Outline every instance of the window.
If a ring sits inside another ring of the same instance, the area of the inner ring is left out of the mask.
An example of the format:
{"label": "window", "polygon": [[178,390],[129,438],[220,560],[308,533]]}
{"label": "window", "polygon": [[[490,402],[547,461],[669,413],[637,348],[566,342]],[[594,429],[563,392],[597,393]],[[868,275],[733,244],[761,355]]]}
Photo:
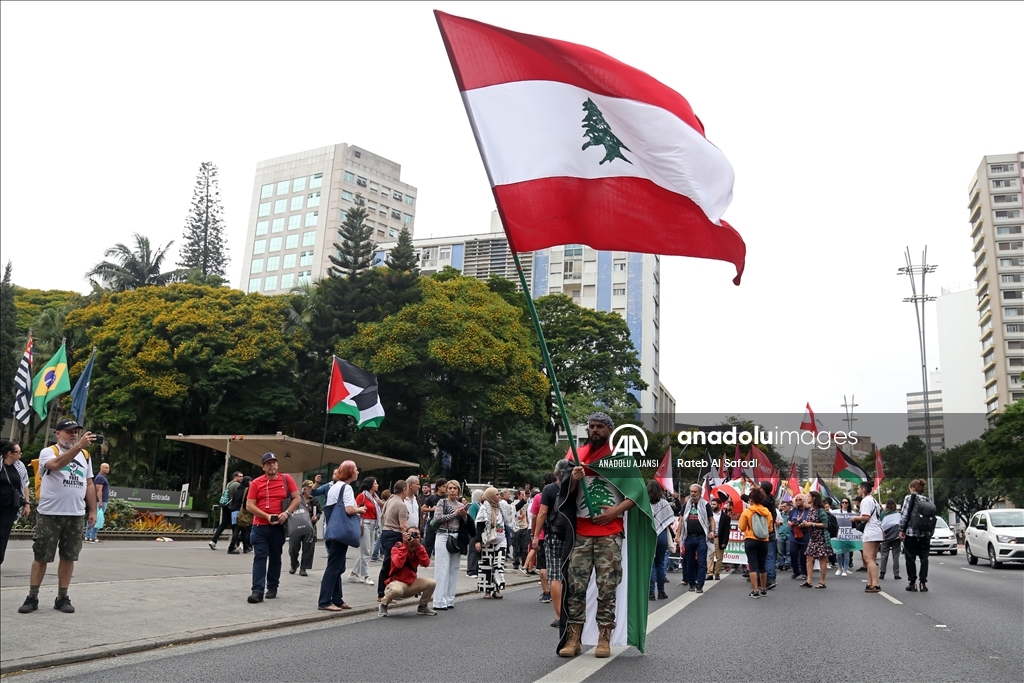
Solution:
{"label": "window", "polygon": [[993,195],[992,198],[993,203],[1012,203],[1018,201],[1018,195]]}
{"label": "window", "polygon": [[1022,234],[1022,226],[997,226],[996,231],[996,235],[1005,235]]}
{"label": "window", "polygon": [[[369,188],[372,193],[377,194],[380,190],[378,183],[374,181],[370,181]],[[385,197],[388,194],[389,190],[388,188],[384,188],[384,193]]]}
{"label": "window", "polygon": [[398,229],[394,228],[388,228],[388,233],[390,237],[395,238],[399,237],[400,232]]}
{"label": "window", "polygon": [[404,198],[404,201],[406,205],[413,206],[416,198],[410,195],[406,194]]}
{"label": "window", "polygon": [[303,199],[302,195],[296,195],[291,198],[289,210],[292,211],[297,211],[303,209]]}
{"label": "window", "polygon": [[304,232],[302,238],[302,246],[311,246],[315,244],[316,232],[314,231]]}
{"label": "window", "polygon": [[992,367],[987,370],[984,374],[984,381],[988,381],[994,378],[996,374],[996,368]]}
{"label": "window", "polygon": [[1011,171],[1015,170],[1015,163],[1006,163],[1008,164],[990,165],[990,172],[993,173],[1011,172]]}
{"label": "window", "polygon": [[352,193],[348,191],[344,190],[342,190],[342,199],[348,201],[353,201],[354,198]]}
{"label": "window", "polygon": [[305,251],[300,253],[299,266],[308,266],[312,264],[313,255],[313,251],[311,250],[309,251]]}
{"label": "window", "polygon": [[266,240],[255,240],[253,248],[253,254],[257,255],[265,253],[266,249]]}
{"label": "window", "polygon": [[295,214],[288,217],[288,230],[295,230],[301,227],[302,218],[300,214]]}
{"label": "window", "polygon": [[312,189],[320,188],[322,185],[322,173],[318,173],[313,175],[310,179],[309,188]]}
{"label": "window", "polygon": [[1007,341],[1007,348],[1011,350],[1018,349],[1024,349],[1024,341]]}
{"label": "window", "polygon": [[402,217],[402,213],[398,210],[394,210],[394,209],[389,212],[392,219],[401,219]]}
{"label": "window", "polygon": [[370,210],[376,210],[377,204],[378,203],[372,200],[368,200],[367,205]]}
{"label": "window", "polygon": [[[391,194],[391,188],[382,185],[381,189],[381,193],[385,198]],[[371,180],[371,189],[376,188],[376,183]]]}
{"label": "window", "polygon": [[281,290],[290,290],[294,285],[295,275],[290,273],[281,275]]}
{"label": "window", "polygon": [[253,259],[251,264],[250,273],[253,274],[257,274],[263,272],[263,266],[264,264],[263,259]]}
{"label": "window", "polygon": [[986,398],[994,395],[997,391],[997,384],[993,384],[985,388],[985,392]]}
{"label": "window", "polygon": [[347,211],[345,210],[339,210],[339,219],[342,223],[346,220],[347,216]]}
{"label": "window", "polygon": [[305,190],[307,177],[303,176],[304,177],[297,178],[292,181],[292,192],[300,192]]}
{"label": "window", "polygon": [[1004,317],[1013,317],[1020,316],[1024,315],[1024,308],[1018,308],[1004,308]]}
{"label": "window", "polygon": [[355,175],[350,172],[346,171],[342,173],[344,182],[355,183]]}
{"label": "window", "polygon": [[620,263],[614,263],[613,266],[613,270],[616,271],[625,271],[626,269],[626,263],[622,262]]}
{"label": "window", "polygon": [[270,238],[268,251],[272,252],[281,250],[283,239],[280,237]]}
{"label": "window", "polygon": [[267,272],[273,272],[279,269],[280,260],[280,256],[275,256],[267,258],[267,266],[266,268]]}
{"label": "window", "polygon": [[[1018,324],[1006,324],[1006,333],[1013,333],[1024,332],[1024,325]],[[1016,359],[1023,361],[1019,364],[1024,366],[1024,359]],[[1011,365],[1013,364],[1011,361]]]}
{"label": "window", "polygon": [[402,200],[403,196],[401,192],[395,191],[394,190],[392,197],[396,200]]}
{"label": "window", "polygon": [[625,296],[626,292],[626,288],[613,288],[612,293],[613,296]]}
{"label": "window", "polygon": [[259,292],[262,280],[261,278],[251,278],[249,281],[248,289],[247,291],[251,293],[254,292]]}
{"label": "window", "polygon": [[1015,402],[1019,400],[1024,399],[1024,393],[1016,393],[1016,392],[1011,394],[1011,402]]}
{"label": "window", "polygon": [[1017,186],[1017,178],[1006,178],[1004,179],[996,179],[992,180],[992,187],[997,189],[1000,188],[1008,188]]}
{"label": "window", "polygon": [[318,220],[318,211],[310,212],[305,214],[304,227],[316,227]]}
{"label": "window", "polygon": [[263,199],[270,198],[273,194],[274,184],[267,184],[262,186],[260,198]]}
{"label": "window", "polygon": [[287,206],[288,202],[287,199],[282,199],[274,201],[274,214],[279,214],[287,212]]}
{"label": "window", "polygon": [[984,354],[983,359],[983,367],[987,365],[994,360],[994,351],[989,351],[988,353]]}
{"label": "window", "polygon": [[311,208],[318,207],[320,203],[321,192],[315,192],[307,195],[306,208]]}
{"label": "window", "polygon": [[998,409],[999,404],[998,398],[991,401],[986,404],[986,413],[990,413]]}
{"label": "window", "polygon": [[293,249],[298,247],[299,238],[299,234],[291,234],[286,237],[285,245],[285,249]]}
{"label": "window", "polygon": [[1001,283],[1014,283],[1021,282],[1021,275],[1017,274],[1002,274],[1001,277]]}
{"label": "window", "polygon": [[1024,266],[1024,258],[999,258],[999,266]]}
{"label": "window", "polygon": [[283,258],[282,267],[285,270],[293,268],[296,266],[297,255],[294,253],[289,254],[285,254]]}
{"label": "window", "polygon": [[997,244],[999,250],[1014,250],[1024,248],[1024,242],[998,242]]}
{"label": "window", "polygon": [[354,157],[357,158],[361,158],[361,152],[358,150],[354,150],[353,153]]}
{"label": "window", "polygon": [[1018,290],[1009,290],[1003,292],[1003,299],[1020,299],[1024,298],[1022,295],[1022,291]]}
{"label": "window", "polygon": [[1021,214],[1020,210],[996,210],[995,213],[995,219],[1008,218],[1020,218]]}
{"label": "window", "polygon": [[382,238],[385,237],[385,234],[384,230],[380,229],[378,229],[377,232],[377,236]]}
{"label": "window", "polygon": [[258,212],[258,217],[265,217],[270,215],[270,209],[271,205],[270,202],[259,203]]}
{"label": "window", "polygon": [[1008,358],[1009,366],[1014,367],[1024,367],[1024,358]]}
{"label": "window", "polygon": [[366,178],[357,176],[356,181],[357,186],[364,187],[364,188],[368,186],[368,183]]}
{"label": "window", "polygon": [[[413,216],[409,214],[403,213],[402,216],[402,221],[404,225],[410,225],[413,220]],[[393,214],[395,213],[397,212],[393,212]]]}
{"label": "window", "polygon": [[268,230],[268,221],[258,221],[256,224],[256,230],[255,234],[258,236],[267,234]]}
{"label": "window", "polygon": [[264,284],[263,291],[273,291],[277,289],[277,276],[269,276],[265,278]]}
{"label": "window", "polygon": [[583,248],[579,245],[567,245],[564,250],[564,254],[565,258],[576,257],[581,257],[583,253]]}
{"label": "window", "polygon": [[439,253],[439,260],[451,260],[451,251],[448,249],[441,249]]}
{"label": "window", "polygon": [[283,232],[284,228],[285,218],[276,218],[272,220],[271,231],[272,233],[276,233]]}

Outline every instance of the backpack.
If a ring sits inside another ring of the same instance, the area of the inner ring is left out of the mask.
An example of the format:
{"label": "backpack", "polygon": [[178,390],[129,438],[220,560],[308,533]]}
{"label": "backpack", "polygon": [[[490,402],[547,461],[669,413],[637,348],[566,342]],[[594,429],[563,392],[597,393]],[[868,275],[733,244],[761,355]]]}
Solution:
{"label": "backpack", "polygon": [[230,490],[226,487],[223,492],[221,498],[220,496],[219,504],[223,506],[228,504],[230,500]]}
{"label": "backpack", "polygon": [[568,529],[568,524],[565,518],[559,511],[565,498],[559,493],[556,497],[554,508],[548,511],[546,523],[546,536],[554,536],[558,538],[564,538]]}
{"label": "backpack", "polygon": [[839,526],[837,518],[830,512],[826,511],[826,513],[828,516],[827,528],[830,538],[836,538],[839,533]]}
{"label": "backpack", "polygon": [[908,528],[913,529],[917,537],[929,537],[933,535],[934,530],[936,523],[937,509],[934,503],[924,496],[918,494],[914,494],[911,500],[908,521]]}
{"label": "backpack", "polygon": [[752,526],[752,530],[756,538],[763,541],[769,539],[769,530],[766,518],[761,514],[754,512],[751,517]]}

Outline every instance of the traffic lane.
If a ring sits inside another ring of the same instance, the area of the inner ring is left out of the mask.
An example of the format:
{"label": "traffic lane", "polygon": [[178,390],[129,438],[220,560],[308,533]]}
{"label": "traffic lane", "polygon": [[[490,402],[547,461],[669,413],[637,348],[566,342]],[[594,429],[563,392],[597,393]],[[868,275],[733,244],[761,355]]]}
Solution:
{"label": "traffic lane", "polygon": [[938,628],[935,621],[907,605],[895,605],[880,595],[864,594],[864,583],[851,577],[837,577],[830,573],[825,590],[798,588],[798,582],[786,579],[765,598],[749,599],[749,584],[732,575],[649,635],[645,655],[629,649],[587,679],[588,683],[691,681],[752,678],[760,681],[841,680],[1020,681],[1019,618],[1017,627],[1018,643],[1016,657],[1004,657],[973,646],[974,638],[955,628]]}
{"label": "traffic lane", "polygon": [[515,683],[537,680],[567,661],[556,656],[558,630],[549,626],[555,615],[550,604],[538,603],[539,585],[508,591],[503,600],[459,599],[455,610],[441,612],[435,617],[415,615],[417,600],[403,600],[387,619],[374,616],[348,618],[329,628],[320,627],[295,633],[266,632],[206,643],[206,647],[168,648],[165,656],[154,660],[152,652],[60,668],[59,678],[47,677],[45,672],[25,674],[22,683],[33,683],[52,680],[87,683],[166,681],[208,683],[212,681],[339,681],[397,683],[412,681],[447,683],[454,680],[480,680]]}

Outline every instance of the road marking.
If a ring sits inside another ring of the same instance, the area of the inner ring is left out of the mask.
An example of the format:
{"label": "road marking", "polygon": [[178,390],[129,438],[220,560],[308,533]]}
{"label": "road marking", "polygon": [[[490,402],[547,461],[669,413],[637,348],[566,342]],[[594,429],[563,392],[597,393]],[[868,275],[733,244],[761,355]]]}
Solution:
{"label": "road marking", "polygon": [[878,593],[888,600],[894,604],[898,605],[902,605],[903,603],[895,598],[889,595],[883,591],[883,592]]}
{"label": "road marking", "polygon": [[977,570],[964,567],[961,567],[963,570],[976,573],[987,573],[981,570]]}
{"label": "road marking", "polygon": [[[536,681],[535,683],[565,683],[582,682],[599,671],[604,666],[612,661],[619,655],[632,647],[630,646],[612,646],[611,651],[611,657],[600,659],[594,657],[591,650],[577,656]],[[699,594],[687,592],[674,599],[660,609],[649,615],[646,631],[648,635],[655,629],[660,626],[701,597]],[[722,580],[706,583],[704,587],[705,593],[720,584],[724,578]]]}

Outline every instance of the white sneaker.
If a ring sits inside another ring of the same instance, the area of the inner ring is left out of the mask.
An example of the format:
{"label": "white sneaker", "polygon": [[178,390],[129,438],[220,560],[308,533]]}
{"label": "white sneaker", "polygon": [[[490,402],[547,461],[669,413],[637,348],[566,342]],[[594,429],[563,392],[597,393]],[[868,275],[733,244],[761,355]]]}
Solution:
{"label": "white sneaker", "polygon": [[209,547],[213,550],[216,550],[216,542],[215,542],[211,540],[211,541],[208,542]]}
{"label": "white sneaker", "polygon": [[375,585],[375,582],[368,576],[367,576],[361,581],[366,585]]}
{"label": "white sneaker", "polygon": [[844,572],[840,569],[837,569],[835,575],[837,576],[841,576],[843,573]]}
{"label": "white sneaker", "polygon": [[842,574],[842,576],[848,576],[848,572],[847,571],[843,571]]}
{"label": "white sneaker", "polygon": [[382,603],[378,607],[377,615],[380,617],[388,617],[388,606]]}
{"label": "white sneaker", "polygon": [[355,583],[363,583],[363,579],[353,574],[348,575],[348,581]]}

